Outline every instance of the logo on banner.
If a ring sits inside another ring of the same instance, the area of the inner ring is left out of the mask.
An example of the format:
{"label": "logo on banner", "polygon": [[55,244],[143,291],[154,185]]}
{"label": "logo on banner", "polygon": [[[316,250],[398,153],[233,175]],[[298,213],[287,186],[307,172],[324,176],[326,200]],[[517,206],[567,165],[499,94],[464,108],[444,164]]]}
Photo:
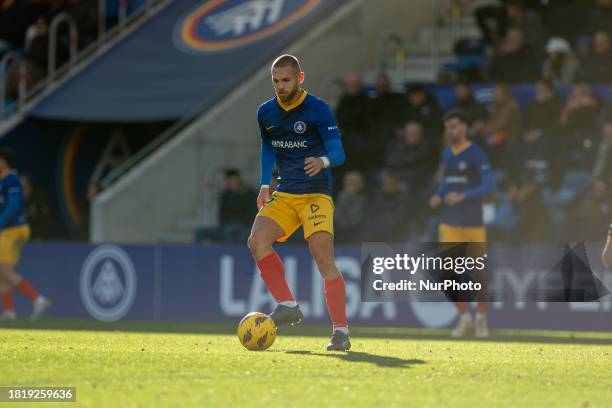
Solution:
{"label": "logo on banner", "polygon": [[316,7],[320,0],[209,0],[197,7],[179,21],[174,31],[175,44],[180,48],[189,52],[209,52],[220,51],[246,45],[270,37],[286,27],[307,15]]}
{"label": "logo on banner", "polygon": [[112,245],[102,245],[91,252],[86,259],[81,270],[80,281],[80,290],[81,298],[86,309],[96,320],[107,321],[115,321],[120,319],[128,313],[132,306],[136,292],[136,275],[134,266],[128,254],[119,247]]}

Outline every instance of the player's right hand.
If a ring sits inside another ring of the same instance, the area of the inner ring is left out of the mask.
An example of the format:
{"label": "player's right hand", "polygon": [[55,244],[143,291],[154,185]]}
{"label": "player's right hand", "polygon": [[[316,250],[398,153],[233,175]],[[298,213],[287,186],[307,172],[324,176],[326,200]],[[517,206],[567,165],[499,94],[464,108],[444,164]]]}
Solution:
{"label": "player's right hand", "polygon": [[269,187],[264,187],[263,185],[260,189],[257,200],[257,209],[261,209],[264,205],[270,198],[270,191]]}
{"label": "player's right hand", "polygon": [[438,207],[439,207],[442,202],[441,196],[435,195],[430,198],[429,203],[430,207],[434,209]]}

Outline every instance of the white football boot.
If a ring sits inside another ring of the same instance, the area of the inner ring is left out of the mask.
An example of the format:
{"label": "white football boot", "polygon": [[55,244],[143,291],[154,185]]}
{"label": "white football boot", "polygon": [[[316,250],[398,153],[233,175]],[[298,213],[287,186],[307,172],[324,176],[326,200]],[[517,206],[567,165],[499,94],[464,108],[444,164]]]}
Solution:
{"label": "white football boot", "polygon": [[35,320],[39,319],[48,308],[51,304],[49,300],[42,296],[38,296],[38,297],[33,303],[33,312],[30,318],[31,320]]}
{"label": "white football boot", "polygon": [[466,314],[461,315],[457,324],[451,333],[451,337],[455,338],[464,337],[474,329],[474,325],[472,317],[469,313],[464,313]]}

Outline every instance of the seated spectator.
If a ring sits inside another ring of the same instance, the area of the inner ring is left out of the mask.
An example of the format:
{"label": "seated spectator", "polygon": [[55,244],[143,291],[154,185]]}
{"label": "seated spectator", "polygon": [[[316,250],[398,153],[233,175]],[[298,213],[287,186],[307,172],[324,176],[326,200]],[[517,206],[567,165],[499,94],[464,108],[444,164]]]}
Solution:
{"label": "seated spectator", "polygon": [[512,90],[508,84],[500,84],[495,87],[493,98],[493,103],[491,106],[491,114],[481,130],[485,138],[485,144],[491,146],[500,145],[510,141],[514,141],[518,138],[521,127],[521,113],[518,103],[512,95]]}
{"label": "seated spectator", "polygon": [[526,45],[534,50],[538,50],[542,45],[544,38],[544,34],[540,17],[536,12],[527,8],[522,0],[507,0],[505,7],[508,18],[508,29],[520,29],[524,34]]}
{"label": "seated spectator", "polygon": [[414,84],[408,87],[408,98],[409,104],[403,116],[404,123],[411,122],[417,122],[421,124],[428,142],[433,143],[439,146],[442,144],[442,133],[443,129],[442,116],[443,114],[434,96],[428,93],[423,84]]}
{"label": "seated spectator", "polygon": [[215,227],[201,227],[195,230],[195,241],[200,242],[206,240],[216,242],[245,242],[249,235],[251,226],[257,211],[256,202],[256,196],[255,192],[244,186],[239,170],[235,169],[228,169],[225,173],[225,189],[221,194],[219,214],[219,225]]}
{"label": "seated spectator", "polygon": [[367,210],[366,220],[361,231],[361,241],[366,242],[395,242],[407,240],[408,234],[406,224],[410,215],[410,210],[408,204],[410,204],[410,197],[407,192],[402,190],[400,180],[397,174],[392,171],[387,169],[382,173],[382,188],[374,197]]}
{"label": "seated spectator", "polygon": [[[26,82],[28,91],[32,90],[47,74],[48,52],[48,44],[49,44],[47,19],[41,16],[36,21],[32,28],[27,30],[30,32],[28,37],[25,51],[22,57],[26,70]],[[6,75],[6,86],[7,94],[10,98],[17,99],[19,91],[19,63],[12,63],[9,68]]]}
{"label": "seated spectator", "polygon": [[524,2],[520,0],[505,0],[503,5],[488,5],[480,7],[475,10],[475,17],[482,34],[484,40],[492,47],[497,48],[510,29],[516,28],[521,30],[525,33],[526,43],[535,48],[538,48],[543,38],[542,26],[538,14],[526,8]]}
{"label": "seated spectator", "polygon": [[418,199],[431,182],[432,176],[437,166],[438,151],[435,145],[426,141],[423,128],[418,122],[407,122],[397,140],[391,145],[386,157],[387,168],[391,169],[407,187],[414,200]]}
{"label": "seated spectator", "polygon": [[578,77],[582,81],[590,83],[608,83],[612,82],[612,50],[610,42],[610,35],[605,31],[597,31],[593,38],[593,47],[592,51],[582,62]]}
{"label": "seated spectator", "polygon": [[487,44],[492,47],[497,47],[502,38],[505,36],[507,29],[507,22],[508,18],[505,7],[500,4],[488,4],[475,9],[474,16],[481,32],[482,37]]}
{"label": "seated spectator", "polygon": [[335,241],[339,243],[358,242],[359,238],[359,233],[366,215],[368,198],[364,191],[364,184],[363,177],[359,171],[350,171],[344,175],[342,189],[339,193],[335,203],[336,210],[334,217]]}
{"label": "seated spectator", "polygon": [[547,55],[542,67],[542,77],[555,83],[571,83],[579,67],[578,60],[574,55],[570,45],[564,38],[550,38],[546,46]]}
{"label": "seated spectator", "polygon": [[402,116],[407,104],[403,95],[391,91],[391,85],[389,77],[385,74],[380,74],[376,80],[376,95],[370,99],[368,110],[368,117],[370,125],[369,133],[371,153],[367,165],[361,168],[362,171],[367,171],[383,167],[385,149],[389,141],[393,139],[397,129],[402,125]]}
{"label": "seated spectator", "polygon": [[590,172],[590,169],[594,152],[595,142],[599,135],[598,125],[600,117],[600,102],[594,94],[589,86],[585,84],[578,84],[573,87],[561,114],[562,135],[563,139],[559,146],[559,150],[565,152],[565,159],[568,166],[577,169]]}
{"label": "seated spectator", "polygon": [[[367,167],[371,154],[369,151],[369,123],[368,119],[369,99],[363,89],[363,85],[359,74],[349,74],[345,79],[345,92],[341,97],[335,112],[335,116],[343,138],[347,159],[347,163],[338,170],[342,171],[342,167],[351,168],[362,168]],[[338,175],[335,171],[334,176]]]}
{"label": "seated spectator", "polygon": [[542,79],[535,83],[535,100],[528,106],[524,115],[524,132],[528,133],[535,132],[541,132],[548,133],[557,131],[560,125],[560,114],[563,107],[563,103],[556,91],[554,85],[548,80]]}
{"label": "seated spectator", "polygon": [[525,82],[533,82],[539,77],[540,67],[539,59],[531,47],[525,43],[525,37],[523,32],[518,29],[514,28],[509,30],[494,54],[491,61],[491,79],[498,82],[518,83]]}
{"label": "seated spectator", "polygon": [[473,95],[469,83],[462,81],[458,81],[453,88],[458,102],[456,107],[464,112],[468,118],[472,129],[481,127],[488,118],[489,113],[485,106],[477,101]]}

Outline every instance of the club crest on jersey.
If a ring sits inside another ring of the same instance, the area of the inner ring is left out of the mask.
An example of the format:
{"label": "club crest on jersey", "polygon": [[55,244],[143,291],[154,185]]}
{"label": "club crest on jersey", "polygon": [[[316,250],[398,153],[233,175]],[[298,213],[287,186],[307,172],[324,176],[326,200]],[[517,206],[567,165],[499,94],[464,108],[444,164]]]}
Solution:
{"label": "club crest on jersey", "polygon": [[302,121],[296,121],[294,125],[294,129],[295,133],[301,134],[305,133],[307,128],[305,123]]}
{"label": "club crest on jersey", "polygon": [[460,161],[458,164],[458,169],[461,171],[465,171],[467,168],[467,163],[464,161]]}
{"label": "club crest on jersey", "polygon": [[178,48],[191,53],[201,53],[221,51],[249,44],[272,36],[310,13],[319,4],[321,0],[209,0],[203,1],[177,22],[174,31],[174,41]]}

